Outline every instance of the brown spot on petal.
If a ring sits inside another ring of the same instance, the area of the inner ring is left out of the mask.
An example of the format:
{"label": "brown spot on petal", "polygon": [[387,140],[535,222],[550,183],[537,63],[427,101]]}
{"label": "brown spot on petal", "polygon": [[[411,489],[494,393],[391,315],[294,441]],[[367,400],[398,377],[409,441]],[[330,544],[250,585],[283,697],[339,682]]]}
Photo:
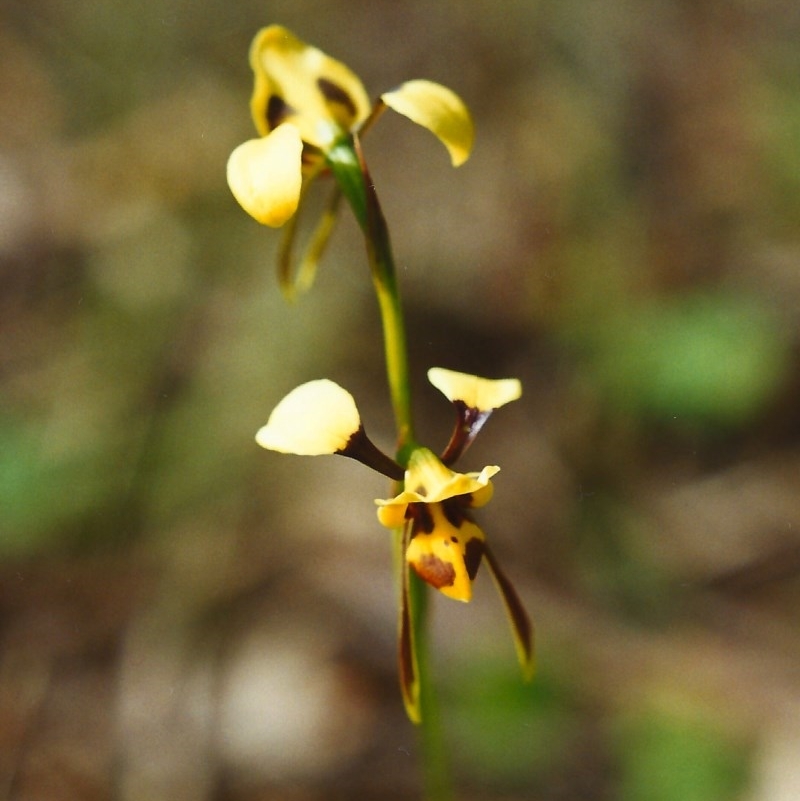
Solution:
{"label": "brown spot on petal", "polygon": [[324,98],[330,103],[335,103],[344,107],[349,115],[351,119],[357,117],[357,109],[356,105],[348,93],[341,87],[337,84],[325,78],[321,77],[317,79],[317,85]]}
{"label": "brown spot on petal", "polygon": [[423,533],[430,534],[434,528],[434,522],[432,514],[427,505],[423,503],[411,503],[407,509],[407,514],[411,516],[414,522],[411,534],[412,538],[419,533]]}
{"label": "brown spot on petal", "polygon": [[477,538],[472,538],[466,543],[465,552],[465,564],[470,580],[474,580],[479,568],[484,553],[485,547],[483,541]]}
{"label": "brown spot on petal", "polygon": [[284,121],[293,111],[289,105],[278,95],[271,95],[267,103],[266,110],[266,119],[269,130],[273,130]]}
{"label": "brown spot on petal", "polygon": [[455,580],[455,570],[453,566],[432,555],[425,555],[417,562],[411,563],[415,570],[422,579],[435,588],[439,589],[445,586],[452,586]]}
{"label": "brown spot on petal", "polygon": [[464,496],[458,496],[444,500],[441,505],[446,519],[455,529],[460,529],[464,520],[469,518],[466,512],[465,503],[465,498],[468,502],[471,498],[471,494]]}

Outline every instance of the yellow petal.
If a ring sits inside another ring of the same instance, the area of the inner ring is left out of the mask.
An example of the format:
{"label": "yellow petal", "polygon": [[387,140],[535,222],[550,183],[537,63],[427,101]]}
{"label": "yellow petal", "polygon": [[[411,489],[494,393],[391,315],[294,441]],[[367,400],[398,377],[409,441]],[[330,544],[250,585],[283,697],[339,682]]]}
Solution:
{"label": "yellow petal", "polygon": [[361,421],[353,397],[339,385],[327,379],[321,379],[308,382],[296,388],[281,400],[270,416],[267,424],[258,431],[256,438],[258,444],[269,450],[300,455],[316,455],[333,454],[343,450],[352,436],[360,429]]}
{"label": "yellow petal", "polygon": [[442,501],[455,496],[475,493],[487,486],[491,478],[501,470],[498,466],[487,466],[479,473],[457,473],[446,467],[428,448],[417,448],[411,455],[405,477],[405,483],[409,494],[416,496],[415,500],[429,503]]}
{"label": "yellow petal", "polygon": [[401,528],[406,521],[405,515],[407,504],[391,504],[385,505],[381,505],[377,510],[378,521],[384,526],[391,529]]}
{"label": "yellow petal", "polygon": [[298,129],[290,124],[284,124],[275,129],[269,136],[247,141],[235,149],[228,160],[227,169],[227,180],[232,193],[244,210],[262,224],[278,227],[284,224],[297,210],[302,184],[301,164],[302,144]]}
{"label": "yellow petal", "polygon": [[349,131],[369,115],[371,108],[369,98],[359,78],[345,65],[299,39],[287,29],[277,24],[260,30],[253,41],[250,51],[250,62],[255,75],[254,91],[251,100],[251,111],[257,130],[264,135],[282,122],[290,121],[299,128],[303,141],[313,146],[325,149],[344,132]]}
{"label": "yellow petal", "polygon": [[472,582],[477,572],[483,554],[485,537],[480,528],[470,521],[464,519],[457,528],[447,519],[441,504],[432,504],[428,506],[434,524],[431,532],[420,531],[413,534],[406,551],[406,559],[426,582],[450,598],[466,602],[472,598]]}
{"label": "yellow petal", "polygon": [[[479,505],[485,505],[491,496],[485,488],[490,485],[490,479],[500,471],[500,467],[492,465],[484,467],[480,473],[473,472],[464,474],[455,472],[446,467],[428,448],[417,448],[412,453],[405,475],[405,489],[398,495],[390,499],[376,499],[379,521],[388,527],[395,527],[409,503],[437,503],[457,496],[478,494]],[[390,507],[398,507],[393,511]]]}
{"label": "yellow petal", "polygon": [[403,83],[399,88],[381,95],[381,100],[392,109],[430,131],[440,139],[450,153],[453,166],[459,166],[467,160],[470,154],[474,138],[474,127],[469,111],[459,96],[445,86],[426,80],[414,80]]}
{"label": "yellow petal", "polygon": [[428,372],[428,378],[431,384],[438,389],[452,402],[461,401],[468,407],[484,412],[489,412],[521,397],[522,389],[520,381],[514,378],[493,380],[441,368],[431,368]]}

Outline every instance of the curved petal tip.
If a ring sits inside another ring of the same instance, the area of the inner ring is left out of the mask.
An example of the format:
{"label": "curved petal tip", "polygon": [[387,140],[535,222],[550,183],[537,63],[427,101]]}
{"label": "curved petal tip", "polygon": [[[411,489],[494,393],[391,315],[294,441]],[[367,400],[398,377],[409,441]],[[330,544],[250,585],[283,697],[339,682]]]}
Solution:
{"label": "curved petal tip", "polygon": [[425,128],[437,136],[449,151],[453,166],[459,166],[467,160],[471,152],[474,139],[474,127],[470,113],[461,98],[448,88],[437,83],[426,80],[412,80],[402,84],[396,89],[382,94],[381,99],[387,106]]}

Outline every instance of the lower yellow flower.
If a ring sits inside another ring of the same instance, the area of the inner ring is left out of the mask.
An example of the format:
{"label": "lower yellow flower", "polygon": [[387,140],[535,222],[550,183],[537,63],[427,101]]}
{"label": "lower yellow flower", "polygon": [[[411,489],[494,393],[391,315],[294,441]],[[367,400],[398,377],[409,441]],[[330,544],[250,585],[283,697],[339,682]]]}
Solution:
{"label": "lower yellow flower", "polygon": [[[449,598],[469,603],[472,596],[472,586],[481,564],[485,561],[505,608],[510,625],[519,662],[527,679],[533,675],[533,629],[523,605],[511,582],[502,570],[486,542],[484,533],[471,517],[471,510],[489,503],[493,493],[491,479],[500,469],[496,466],[487,466],[479,473],[460,474],[451,470],[427,448],[417,448],[412,452],[404,478],[404,488],[395,498],[376,500],[379,521],[389,528],[402,530],[402,551],[406,561],[423,580]],[[411,620],[408,572],[406,568],[402,574],[399,638],[401,688],[407,712],[413,721],[419,716],[418,677]]]}
{"label": "lower yellow flower", "polygon": [[483,557],[485,536],[469,516],[468,509],[483,506],[491,499],[493,488],[490,480],[500,469],[496,466],[487,466],[479,473],[457,473],[449,469],[428,448],[417,448],[412,453],[404,479],[405,489],[394,498],[377,501],[379,522],[390,528],[409,527],[405,557],[421,578],[448,597],[467,602],[472,598],[472,585]]}
{"label": "lower yellow flower", "polygon": [[[487,465],[479,472],[457,473],[425,446],[412,449],[406,470],[382,452],[367,437],[356,404],[350,393],[327,378],[305,383],[283,397],[257,435],[257,442],[268,450],[301,455],[337,454],[356,459],[402,485],[401,491],[392,498],[375,500],[379,521],[402,537],[401,546],[404,560],[400,578],[399,665],[403,697],[410,719],[419,721],[419,685],[412,623],[409,566],[426,582],[449,598],[465,602],[471,601],[473,584],[481,564],[485,562],[504,604],[511,627],[518,658],[526,677],[533,673],[533,629],[517,593],[488,546],[483,530],[473,520],[471,510],[487,504],[493,495],[492,478],[501,470],[497,465]],[[493,409],[520,396],[517,380],[492,381],[443,370],[433,370],[432,382],[448,396],[460,411],[457,432],[446,451],[461,453]]]}

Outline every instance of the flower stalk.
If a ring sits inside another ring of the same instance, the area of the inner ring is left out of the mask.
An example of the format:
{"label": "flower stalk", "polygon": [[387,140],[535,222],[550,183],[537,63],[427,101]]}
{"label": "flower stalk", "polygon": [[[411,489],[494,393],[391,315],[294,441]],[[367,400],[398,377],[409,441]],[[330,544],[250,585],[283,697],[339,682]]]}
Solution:
{"label": "flower stalk", "polygon": [[[412,79],[383,94],[373,106],[359,78],[343,64],[298,39],[284,27],[273,25],[257,33],[249,53],[256,80],[250,108],[259,137],[242,144],[231,154],[227,169],[229,188],[245,211],[262,224],[285,229],[278,257],[280,286],[289,299],[310,286],[334,226],[341,198],[345,198],[362,231],[382,325],[387,381],[396,426],[395,457],[386,456],[368,437],[353,396],[328,378],[306,382],[282,398],[255,439],[268,450],[305,455],[339,454],[356,460],[394,481],[395,497],[376,500],[378,521],[392,531],[399,597],[399,671],[402,696],[410,720],[419,724],[426,797],[432,801],[448,801],[452,792],[439,711],[433,686],[428,635],[429,587],[457,601],[468,602],[479,567],[485,563],[504,604],[522,671],[528,678],[533,672],[533,631],[522,603],[487,545],[485,536],[472,513],[492,498],[492,479],[501,468],[491,464],[479,472],[457,473],[451,469],[496,409],[522,395],[518,379],[493,380],[433,367],[428,380],[452,403],[456,411],[455,429],[440,457],[415,441],[405,323],[388,227],[364,157],[361,139],[388,107],[432,132],[446,146],[455,167],[468,159],[474,130],[467,108],[450,89],[429,81]],[[333,176],[333,192],[295,273],[293,254],[298,214],[313,184]]]}
{"label": "flower stalk", "polygon": [[[368,260],[381,316],[387,377],[396,426],[396,459],[404,467],[414,442],[408,355],[403,311],[387,224],[358,139],[355,135],[352,140],[358,163],[357,170],[343,143],[328,155],[329,163],[364,233]],[[425,794],[430,801],[446,801],[452,797],[451,782],[441,721],[429,660],[428,624],[429,610],[428,585],[409,569],[405,556],[407,544],[404,526],[393,528],[395,572],[400,575],[401,617],[399,622],[400,636],[408,638],[405,657],[401,652],[401,668],[411,671],[401,685],[409,689],[404,698],[410,718],[421,726],[420,739],[423,756]],[[402,480],[396,487],[403,490]]]}

